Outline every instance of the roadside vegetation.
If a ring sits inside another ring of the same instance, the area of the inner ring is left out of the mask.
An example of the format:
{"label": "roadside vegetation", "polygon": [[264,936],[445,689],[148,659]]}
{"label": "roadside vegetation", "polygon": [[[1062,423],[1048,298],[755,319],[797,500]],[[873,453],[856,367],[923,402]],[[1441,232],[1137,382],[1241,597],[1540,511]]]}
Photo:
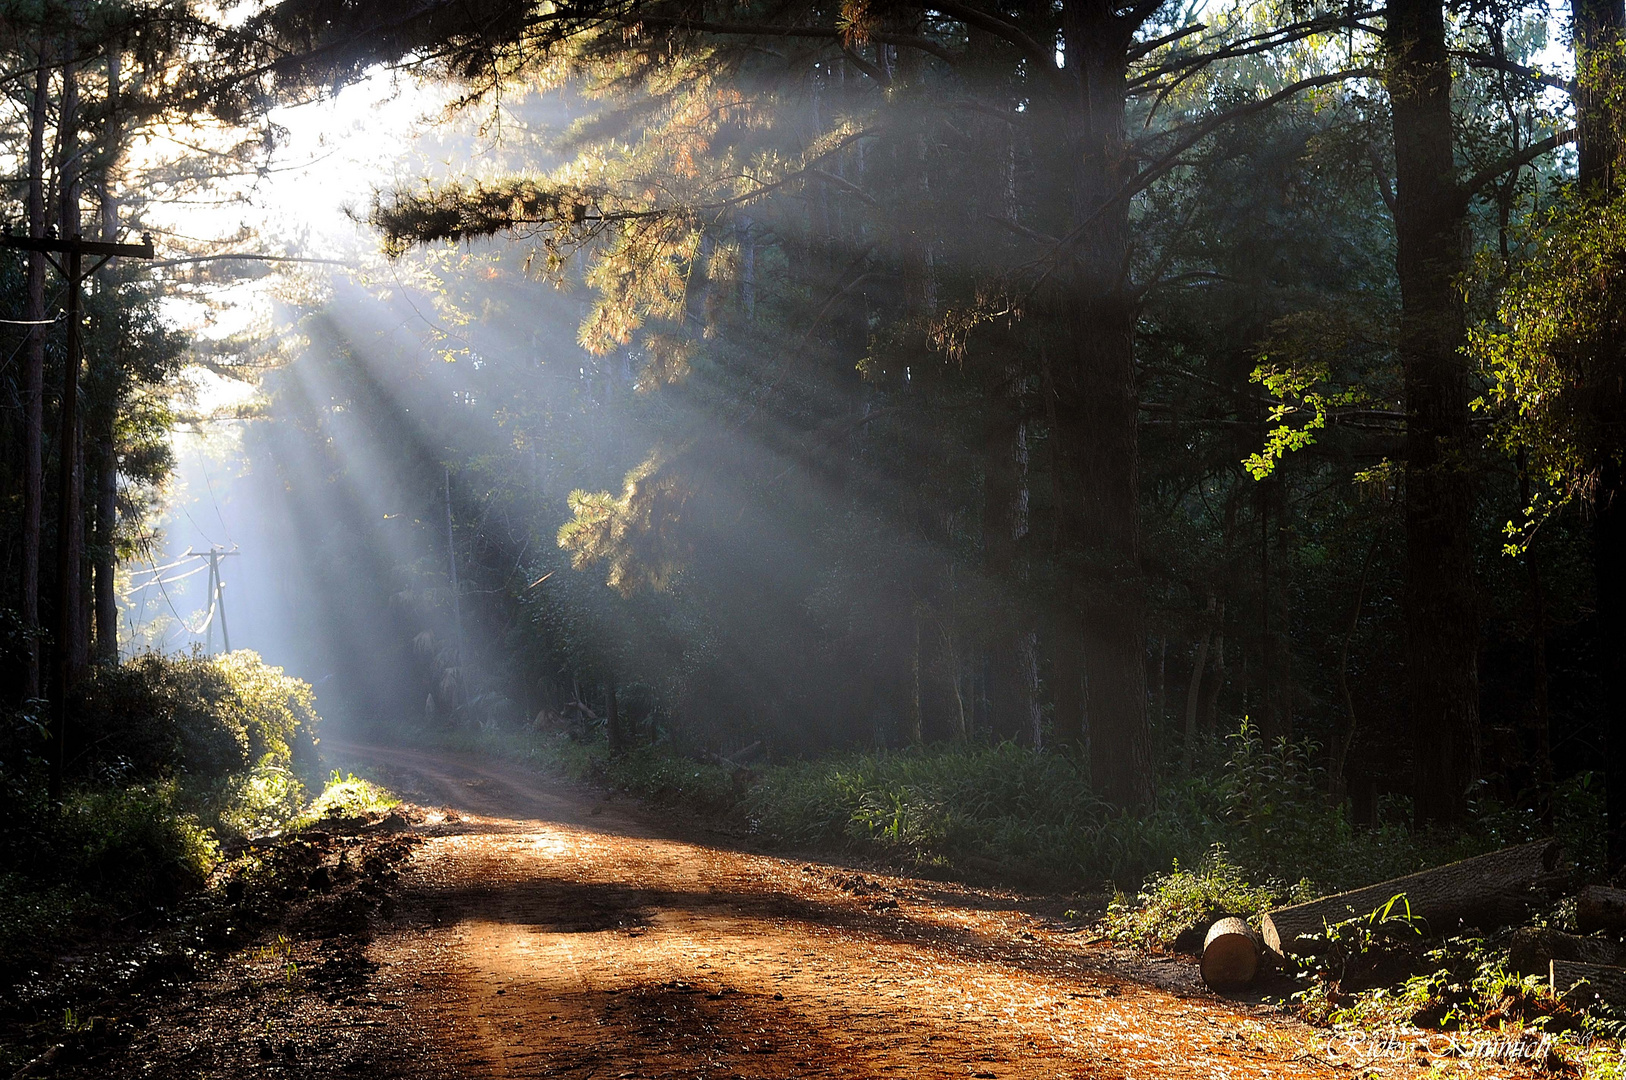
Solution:
{"label": "roadside vegetation", "polygon": [[[1078,762],[1067,753],[1040,753],[1012,744],[952,743],[900,750],[883,749],[772,763],[726,758],[659,740],[615,755],[591,722],[550,729],[496,722],[451,729],[412,728],[406,736],[421,744],[483,753],[683,811],[779,849],[835,852],[911,872],[1035,886],[1076,896],[1068,915],[1105,939],[1151,952],[1199,953],[1206,929],[1221,916],[1241,916],[1256,928],[1264,911],[1558,832],[1578,880],[1597,879],[1602,869],[1602,808],[1598,780],[1585,772],[1559,785],[1550,829],[1533,814],[1483,799],[1459,828],[1417,830],[1406,799],[1388,800],[1376,822],[1359,826],[1329,794],[1314,746],[1265,742],[1246,720],[1227,738],[1210,743],[1190,770],[1170,764],[1151,814],[1118,814],[1092,794]],[[1605,1008],[1578,1010],[1554,997],[1542,977],[1517,973],[1508,962],[1511,927],[1477,936],[1428,937],[1401,897],[1363,917],[1327,927],[1320,951],[1271,974],[1265,995],[1301,1019],[1378,1043],[1404,1031],[1458,1039],[1467,1053],[1498,1054],[1542,1068],[1582,1068],[1587,1075],[1616,1076],[1621,1020]],[[1537,926],[1574,931],[1574,904],[1561,902],[1534,917]]]}
{"label": "roadside vegetation", "polygon": [[244,650],[218,656],[142,654],[123,664],[94,668],[70,720],[69,765],[62,804],[54,807],[47,798],[48,746],[38,717],[26,709],[7,712],[0,740],[0,962],[0,980],[8,984],[86,932],[110,926],[136,929],[159,920],[179,902],[202,889],[230,853],[243,850],[247,841],[331,815],[350,815],[394,805],[388,795],[363,779],[334,775],[324,788],[316,754],[320,720],[310,686]]}
{"label": "roadside vegetation", "polygon": [[[867,750],[764,763],[745,753],[729,758],[662,739],[615,755],[591,723],[544,730],[533,725],[491,723],[455,728],[391,728],[392,734],[425,745],[484,753],[719,820],[782,848],[848,851],[910,869],[990,873],[1093,895],[1131,894],[1148,879],[1180,888],[1202,866],[1204,888],[1222,888],[1221,881],[1246,881],[1276,902],[1289,895],[1335,891],[1546,835],[1537,816],[1485,800],[1461,828],[1417,830],[1405,798],[1387,800],[1375,824],[1359,825],[1327,793],[1327,777],[1310,745],[1266,742],[1246,719],[1231,736],[1208,743],[1193,769],[1170,765],[1151,812],[1127,815],[1094,795],[1082,764],[1068,751],[1037,752],[1011,743],[938,743],[916,748]],[[1560,787],[1555,826],[1581,873],[1595,872],[1601,856],[1602,801],[1592,776],[1584,773]],[[1177,935],[1183,927],[1145,929],[1147,941]]]}

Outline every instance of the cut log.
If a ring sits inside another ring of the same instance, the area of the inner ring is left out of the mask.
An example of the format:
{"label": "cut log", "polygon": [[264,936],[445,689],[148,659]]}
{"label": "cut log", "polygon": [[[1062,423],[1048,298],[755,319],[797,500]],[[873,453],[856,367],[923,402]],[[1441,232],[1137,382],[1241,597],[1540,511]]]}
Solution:
{"label": "cut log", "polygon": [[1620,965],[1626,961],[1626,946],[1607,938],[1583,937],[1548,928],[1524,928],[1515,931],[1511,938],[1509,952],[1509,968],[1523,976],[1549,974],[1551,960],[1609,965]]}
{"label": "cut log", "polygon": [[1579,895],[1577,909],[1577,925],[1584,933],[1599,930],[1626,930],[1626,890],[1595,885],[1584,888]]}
{"label": "cut log", "polygon": [[1550,982],[1553,993],[1574,1007],[1583,1008],[1601,1002],[1617,1007],[1626,1005],[1626,968],[1558,960],[1552,960],[1550,966]]}
{"label": "cut log", "polygon": [[1471,925],[1493,925],[1518,920],[1540,896],[1539,889],[1557,884],[1562,878],[1560,845],[1549,839],[1482,855],[1358,889],[1268,912],[1261,920],[1265,945],[1277,954],[1304,953],[1314,947],[1308,938],[1322,932],[1325,926],[1364,916],[1385,905],[1395,896],[1405,894],[1412,915],[1426,921],[1432,932],[1444,932],[1459,922]]}
{"label": "cut log", "polygon": [[1200,967],[1203,979],[1209,986],[1218,989],[1242,986],[1251,982],[1257,973],[1259,965],[1259,945],[1257,937],[1243,919],[1231,917],[1215,921],[1205,938]]}

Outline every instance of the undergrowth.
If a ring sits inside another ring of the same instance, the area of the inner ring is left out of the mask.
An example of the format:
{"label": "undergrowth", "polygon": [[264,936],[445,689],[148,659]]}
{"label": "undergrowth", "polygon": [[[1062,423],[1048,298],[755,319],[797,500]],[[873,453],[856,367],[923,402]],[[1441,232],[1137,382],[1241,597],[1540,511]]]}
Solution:
{"label": "undergrowth", "polygon": [[[150,918],[201,886],[218,859],[221,843],[274,832],[297,820],[310,801],[306,784],[315,782],[317,716],[312,688],[245,650],[218,656],[142,654],[119,666],[94,668],[70,716],[69,737],[74,753],[60,804],[47,800],[46,728],[34,711],[36,702],[0,715],[0,928],[0,982],[49,953],[76,932]],[[329,801],[360,796],[324,795]]]}
{"label": "undergrowth", "polygon": [[[1209,857],[1218,844],[1225,850],[1223,873],[1272,896],[1307,895],[1365,884],[1537,836],[1535,817],[1481,804],[1470,827],[1450,833],[1418,833],[1409,826],[1406,806],[1390,805],[1376,824],[1358,826],[1324,794],[1328,783],[1311,746],[1267,742],[1245,720],[1233,734],[1206,747],[1195,770],[1164,775],[1154,807],[1140,813],[1117,812],[1095,796],[1081,760],[1068,752],[1037,752],[1009,743],[941,743],[922,748],[856,751],[744,769],[661,741],[612,758],[602,738],[495,722],[450,729],[391,729],[391,739],[474,752],[619,790],[661,805],[726,821],[782,848],[843,850],[914,869],[992,873],[1085,892],[1133,890],[1151,874],[1168,875],[1147,885],[1149,905],[1181,915],[1165,926],[1149,915],[1132,934],[1151,940],[1173,940],[1194,904],[1159,895],[1222,885],[1196,882],[1178,867],[1192,867],[1199,876],[1222,871]],[[1596,837],[1589,793],[1572,791],[1560,799],[1561,825],[1589,842]]]}

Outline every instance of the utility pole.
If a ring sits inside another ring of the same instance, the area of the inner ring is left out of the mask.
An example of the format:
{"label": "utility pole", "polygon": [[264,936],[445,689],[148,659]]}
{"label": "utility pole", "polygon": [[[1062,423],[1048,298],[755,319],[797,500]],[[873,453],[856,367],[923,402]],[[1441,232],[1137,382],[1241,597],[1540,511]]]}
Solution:
{"label": "utility pole", "polygon": [[214,625],[217,618],[221,628],[224,652],[231,652],[224,602],[223,583],[220,573],[219,559],[239,554],[238,549],[224,550],[218,545],[212,545],[208,552],[187,551],[186,557],[207,558],[209,562],[209,579],[208,594],[211,600],[211,615],[207,624],[206,652],[213,654]]}
{"label": "utility pole", "polygon": [[[62,798],[66,756],[67,701],[75,682],[74,658],[78,642],[74,640],[77,623],[79,553],[67,540],[74,533],[79,507],[78,451],[75,444],[78,427],[78,382],[81,363],[81,294],[83,283],[114,257],[153,259],[154,249],[150,234],[144,234],[141,245],[86,241],[77,233],[70,238],[15,236],[7,223],[0,246],[42,253],[68,284],[67,351],[62,388],[59,447],[56,611],[54,615],[54,643],[52,700],[52,755],[48,795],[54,803]],[[82,263],[85,255],[99,258],[87,271]],[[66,266],[53,256],[66,255]]]}

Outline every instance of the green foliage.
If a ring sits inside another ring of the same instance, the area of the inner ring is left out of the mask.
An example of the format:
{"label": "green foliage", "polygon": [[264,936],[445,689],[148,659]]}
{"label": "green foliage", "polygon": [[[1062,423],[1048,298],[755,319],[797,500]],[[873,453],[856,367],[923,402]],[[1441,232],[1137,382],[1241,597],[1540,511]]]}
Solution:
{"label": "green foliage", "polygon": [[291,825],[295,827],[315,822],[328,817],[349,817],[387,810],[399,804],[401,800],[379,785],[366,779],[334,770],[322,792]]}
{"label": "green foliage", "polygon": [[607,492],[571,491],[567,502],[573,516],[557,530],[558,546],[572,553],[572,567],[582,571],[600,562],[607,564],[606,584],[625,597],[645,586],[656,591],[668,590],[681,569],[687,545],[680,539],[685,524],[683,511],[689,495],[686,481],[657,454],[630,471],[625,478],[623,494],[618,498]]}
{"label": "green foliage", "polygon": [[1224,846],[1216,844],[1194,869],[1183,869],[1176,859],[1172,872],[1150,875],[1133,901],[1120,894],[1113,898],[1103,923],[1107,933],[1118,940],[1150,947],[1170,947],[1184,934],[1211,924],[1217,917],[1239,916],[1256,925],[1263,912],[1285,900],[1284,891],[1278,887],[1250,885],[1243,869],[1231,862]]}
{"label": "green foliage", "polygon": [[313,766],[319,718],[310,686],[265,663],[253,651],[241,650],[221,656],[142,654],[122,665],[94,669],[74,726],[95,752],[90,771],[142,780],[175,781],[181,801],[212,824],[239,834],[273,830],[295,814],[306,798],[299,772]]}
{"label": "green foliage", "polygon": [[305,788],[296,775],[285,767],[263,763],[231,779],[223,810],[219,814],[219,822],[227,831],[242,836],[258,836],[273,832],[292,822],[299,814],[304,802]]}
{"label": "green foliage", "polygon": [[[1452,937],[1426,949],[1415,948],[1416,936],[1404,918],[1380,917],[1383,909],[1339,927],[1337,935],[1364,946],[1359,953],[1323,963],[1314,971],[1310,985],[1291,998],[1294,1009],[1307,1020],[1344,1027],[1391,1030],[1400,1026],[1459,1031],[1501,1032],[1514,1037],[1533,1036],[1563,1045],[1562,1034],[1579,1028],[1583,1021],[1554,995],[1543,976],[1521,976],[1507,968],[1507,953],[1497,942],[1484,938]],[[1413,964],[1414,972],[1395,965],[1389,955],[1389,977],[1384,986],[1353,987],[1336,971],[1341,964],[1346,970],[1363,960],[1371,963],[1398,942],[1414,946],[1399,962]]]}
{"label": "green foliage", "polygon": [[1377,952],[1391,948],[1397,942],[1414,943],[1424,935],[1423,921],[1413,914],[1408,898],[1402,892],[1369,913],[1324,926],[1315,947],[1307,950],[1315,959],[1315,970],[1340,986],[1347,984],[1351,975],[1371,965]]}
{"label": "green foliage", "polygon": [[1502,295],[1496,321],[1473,329],[1469,347],[1493,380],[1487,404],[1497,407],[1500,439],[1509,451],[1526,450],[1535,476],[1545,482],[1519,520],[1508,525],[1509,551],[1519,553],[1542,522],[1564,503],[1582,493],[1588,481],[1606,460],[1620,460],[1626,446],[1612,418],[1618,415],[1624,393],[1617,378],[1626,342],[1626,198],[1605,204],[1576,195],[1550,209],[1526,236],[1529,251]]}
{"label": "green foliage", "polygon": [[[1289,454],[1315,444],[1316,433],[1324,429],[1334,409],[1364,401],[1368,395],[1361,387],[1328,388],[1332,373],[1326,363],[1314,363],[1302,367],[1266,360],[1254,369],[1251,378],[1275,398],[1266,421],[1268,426],[1263,450],[1249,455],[1242,464],[1255,480],[1264,480],[1273,473],[1278,462]],[[1291,422],[1295,417],[1303,417],[1297,427]]]}
{"label": "green foliage", "polygon": [[143,654],[121,666],[94,668],[73,718],[72,737],[86,748],[62,805],[53,808],[45,799],[42,730],[27,716],[16,716],[0,744],[0,863],[7,868],[0,886],[0,957],[19,966],[87,920],[108,915],[129,915],[166,906],[200,885],[217,859],[217,836],[259,835],[285,826],[299,814],[306,796],[299,773],[314,764],[317,717],[311,688],[246,650],[222,656]]}
{"label": "green foliage", "polygon": [[12,791],[5,827],[0,830],[0,860],[11,869],[0,875],[0,979],[8,978],[62,939],[64,933],[92,918],[142,913],[171,903],[200,884],[219,857],[214,839],[194,816],[184,811],[175,782],[158,782],[73,793],[59,810],[52,810],[34,793]]}

